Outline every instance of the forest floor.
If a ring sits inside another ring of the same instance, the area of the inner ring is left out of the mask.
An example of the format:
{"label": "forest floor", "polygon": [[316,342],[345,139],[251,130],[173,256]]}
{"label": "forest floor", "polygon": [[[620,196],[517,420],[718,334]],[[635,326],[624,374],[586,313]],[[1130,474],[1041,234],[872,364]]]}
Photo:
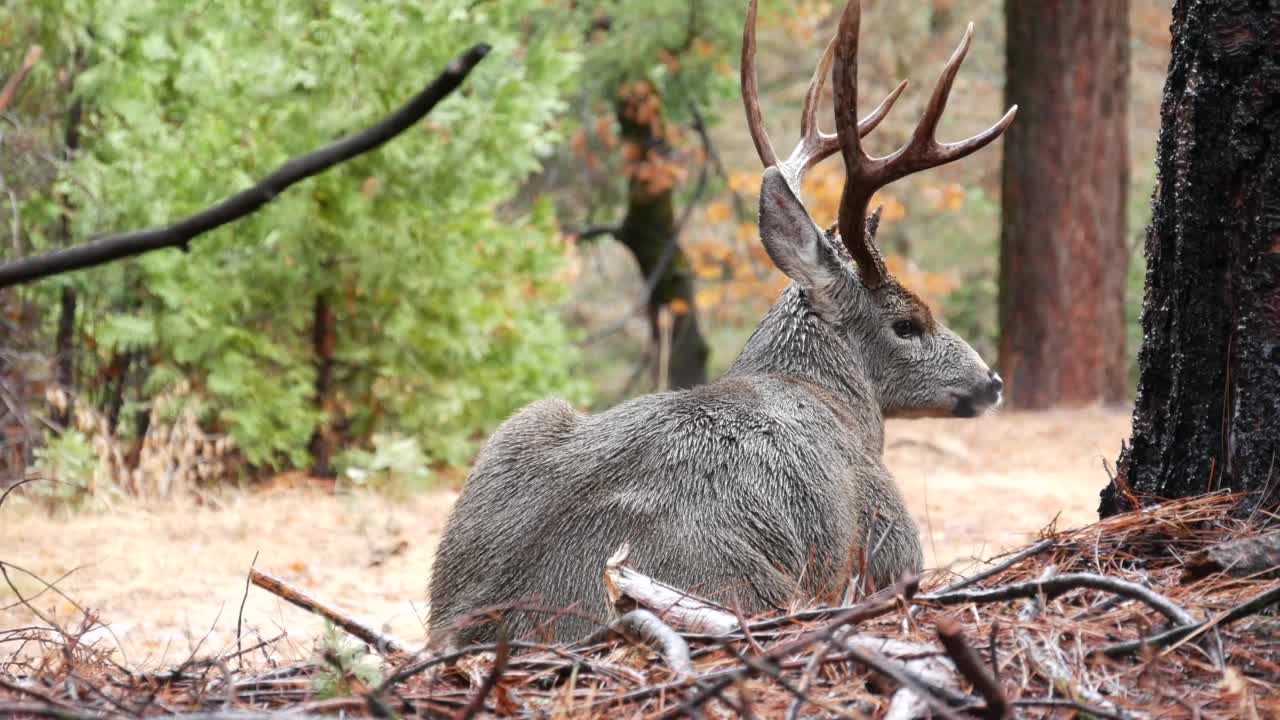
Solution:
{"label": "forest floor", "polygon": [[[278,575],[369,620],[411,643],[422,641],[431,558],[456,492],[442,491],[402,499],[372,494],[338,495],[310,486],[280,481],[260,490],[222,496],[215,502],[123,503],[106,512],[50,515],[30,505],[10,501],[0,512],[0,559],[55,583],[65,596],[96,613],[109,626],[86,639],[106,648],[121,645],[126,665],[153,669],[181,661],[194,652],[210,655],[235,644],[247,569],[257,554],[256,568]],[[971,561],[1026,542],[1056,518],[1059,528],[1078,526],[1094,521],[1099,491],[1107,479],[1102,462],[1113,462],[1129,429],[1129,412],[1090,409],[1032,414],[1000,414],[977,421],[926,420],[890,422],[885,455],[920,526],[928,565],[964,569]],[[271,653],[306,657],[322,627],[319,619],[252,588],[242,611],[246,644],[287,632],[287,641],[272,643]],[[79,611],[67,600],[47,591],[33,601],[36,609],[69,625],[79,620]],[[19,627],[35,620],[6,587],[0,590],[0,628]],[[28,599],[40,592],[43,584],[10,570],[18,588]]]}

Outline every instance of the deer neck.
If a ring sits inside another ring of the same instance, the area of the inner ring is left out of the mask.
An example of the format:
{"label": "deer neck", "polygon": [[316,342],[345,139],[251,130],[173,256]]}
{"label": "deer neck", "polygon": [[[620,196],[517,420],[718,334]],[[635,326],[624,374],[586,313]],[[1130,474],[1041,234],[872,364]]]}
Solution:
{"label": "deer neck", "polygon": [[868,376],[861,349],[852,345],[838,330],[818,317],[800,289],[793,285],[786,290],[757,327],[724,377],[738,377],[765,374],[784,376],[816,385],[830,395],[855,419],[861,432],[875,434],[882,446],[883,417],[877,393]]}

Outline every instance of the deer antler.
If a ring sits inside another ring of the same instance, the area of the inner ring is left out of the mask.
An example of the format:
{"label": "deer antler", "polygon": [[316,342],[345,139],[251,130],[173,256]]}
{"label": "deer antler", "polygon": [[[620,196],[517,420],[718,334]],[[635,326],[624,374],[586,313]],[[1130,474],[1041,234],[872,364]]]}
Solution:
{"label": "deer antler", "polygon": [[874,158],[863,152],[859,136],[866,134],[856,119],[858,37],[860,26],[860,1],[851,0],[842,14],[835,44],[836,61],[833,73],[833,87],[836,126],[846,170],[846,179],[839,208],[838,225],[843,242],[857,263],[863,284],[872,289],[882,286],[886,280],[883,263],[870,235],[864,231],[868,205],[873,194],[885,185],[913,173],[960,159],[982,148],[1000,136],[1013,120],[1018,106],[1013,105],[996,124],[979,134],[960,142],[941,144],[934,137],[955,78],[969,48],[973,30],[971,22],[960,44],[947,63],[934,89],[924,113],[907,144],[888,156]]}
{"label": "deer antler", "polygon": [[[801,118],[801,138],[788,158],[780,164],[767,134],[760,109],[755,64],[755,30],[757,11],[757,0],[750,0],[744,30],[740,68],[742,94],[750,132],[758,154],[765,168],[778,165],[792,191],[799,197],[801,180],[807,170],[842,148],[838,134],[823,133],[817,126],[816,114],[822,91],[836,55],[836,38],[828,44],[810,82],[804,101]],[[857,124],[858,135],[865,135],[871,132],[887,114],[908,83],[903,81],[865,118]]]}

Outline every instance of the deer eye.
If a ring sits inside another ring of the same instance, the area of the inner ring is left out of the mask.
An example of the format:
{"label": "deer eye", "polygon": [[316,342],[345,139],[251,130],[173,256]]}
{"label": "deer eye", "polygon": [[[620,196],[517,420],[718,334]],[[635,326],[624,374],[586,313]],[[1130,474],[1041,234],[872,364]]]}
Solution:
{"label": "deer eye", "polygon": [[919,323],[911,319],[905,319],[894,322],[892,328],[897,336],[904,339],[908,339],[918,337],[923,334],[923,330]]}

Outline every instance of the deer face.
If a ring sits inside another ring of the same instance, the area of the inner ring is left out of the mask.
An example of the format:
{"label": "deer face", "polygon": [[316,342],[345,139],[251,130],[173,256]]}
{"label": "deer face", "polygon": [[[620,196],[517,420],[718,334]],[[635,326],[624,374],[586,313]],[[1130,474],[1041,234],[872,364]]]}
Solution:
{"label": "deer face", "polygon": [[998,405],[1001,400],[1002,382],[967,342],[933,318],[924,303],[912,292],[891,279],[885,286],[875,291],[866,291],[868,311],[851,323],[847,333],[853,341],[859,342],[870,379],[879,392],[882,410],[886,417],[917,417],[940,416],[975,417]]}
{"label": "deer face", "polygon": [[774,263],[799,286],[810,309],[849,344],[849,356],[858,358],[878,396],[885,417],[977,416],[1001,403],[1002,381],[964,340],[936,320],[925,303],[880,266],[881,280],[875,288],[869,287],[842,244],[819,231],[776,167],[766,170],[762,186],[760,209],[761,240]]}

